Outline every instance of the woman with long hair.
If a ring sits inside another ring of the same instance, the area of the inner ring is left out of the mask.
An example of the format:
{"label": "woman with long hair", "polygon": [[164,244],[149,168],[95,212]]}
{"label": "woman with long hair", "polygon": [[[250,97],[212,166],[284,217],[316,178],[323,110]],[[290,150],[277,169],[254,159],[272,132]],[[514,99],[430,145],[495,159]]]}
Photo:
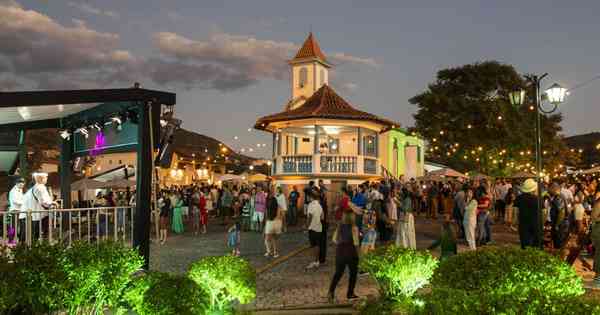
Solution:
{"label": "woman with long hair", "polygon": [[358,298],[354,292],[357,278],[359,257],[358,258],[359,235],[355,217],[353,211],[345,211],[342,216],[342,220],[336,229],[333,235],[333,241],[336,245],[336,270],[330,285],[328,297],[330,303],[333,303],[335,298],[335,290],[347,266],[349,270],[349,281],[347,293],[347,299],[354,299]]}
{"label": "woman with long hair", "polygon": [[173,199],[174,200],[173,205],[172,229],[174,233],[180,234],[184,232],[183,217],[183,194],[176,192]]}
{"label": "woman with long hair", "polygon": [[278,205],[277,200],[273,191],[269,191],[267,199],[266,214],[264,231],[265,235],[265,244],[266,250],[265,257],[271,256],[275,258],[279,257],[277,239],[282,230],[282,214]]}

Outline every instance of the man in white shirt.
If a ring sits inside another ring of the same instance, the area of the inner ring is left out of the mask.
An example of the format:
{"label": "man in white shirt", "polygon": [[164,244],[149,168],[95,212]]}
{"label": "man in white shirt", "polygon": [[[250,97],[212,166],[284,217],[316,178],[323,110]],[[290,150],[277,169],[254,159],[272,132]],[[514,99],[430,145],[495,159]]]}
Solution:
{"label": "man in white shirt", "polygon": [[281,211],[282,215],[282,229],[285,233],[287,230],[287,212],[288,210],[286,197],[283,193],[281,186],[277,187],[277,193],[276,198],[279,210]]}
{"label": "man in white shirt", "polygon": [[319,260],[320,254],[320,250],[323,228],[322,224],[323,216],[323,210],[321,206],[319,200],[319,194],[314,191],[310,197],[311,200],[308,206],[307,215],[308,215],[307,222],[307,227],[309,238],[309,242],[311,247],[313,251],[313,256],[315,257],[315,261],[309,264],[305,269],[317,268],[320,264]]}
{"label": "man in white shirt", "polygon": [[23,202],[23,190],[25,182],[22,178],[19,178],[9,193],[9,212],[15,212],[10,215],[7,221],[9,226],[8,233],[9,243],[12,244],[14,243],[14,239],[15,227],[17,223],[18,217],[18,212],[22,210]]}
{"label": "man in white shirt", "polygon": [[[46,186],[48,175],[45,173],[34,173],[33,177],[35,184],[24,196],[24,206],[26,211],[32,211],[31,215],[32,221],[32,239],[35,240],[40,238],[40,231],[47,235],[48,223],[48,212],[37,212],[47,210],[55,206]],[[22,213],[26,217],[26,214]]]}

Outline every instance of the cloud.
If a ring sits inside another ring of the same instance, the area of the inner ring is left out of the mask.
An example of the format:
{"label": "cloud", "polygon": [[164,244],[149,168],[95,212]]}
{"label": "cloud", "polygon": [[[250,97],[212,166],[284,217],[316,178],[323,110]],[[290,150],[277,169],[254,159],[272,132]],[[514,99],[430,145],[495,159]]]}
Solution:
{"label": "cloud", "polygon": [[[152,35],[153,46],[157,48],[157,54],[143,57],[120,47],[120,38],[118,34],[98,31],[91,28],[82,20],[73,20],[68,24],[61,24],[50,17],[33,10],[28,10],[11,0],[0,0],[0,71],[6,78],[37,88],[87,88],[129,85],[133,82],[150,82],[160,86],[208,89],[212,89],[226,92],[245,88],[263,80],[287,80],[289,73],[287,61],[299,49],[299,45],[286,41],[262,40],[251,36],[230,34],[218,31],[203,39],[192,39],[173,32],[160,32]],[[334,63],[371,67],[378,65],[373,59],[357,57],[344,53],[334,53],[329,56]]]}
{"label": "cloud", "polygon": [[21,84],[20,82],[19,82],[14,78],[0,78],[0,91],[9,91],[14,90],[22,85]]}
{"label": "cloud", "polygon": [[379,67],[380,64],[373,58],[365,58],[359,57],[337,52],[339,53],[334,53],[328,56],[328,57],[335,65],[340,66],[346,64],[363,65],[371,67]]}
{"label": "cloud", "polygon": [[119,14],[116,12],[107,10],[103,10],[92,6],[86,3],[68,2],[68,6],[75,8],[87,14],[102,16],[105,16],[113,18],[119,18]]}
{"label": "cloud", "polygon": [[341,85],[343,89],[347,90],[348,91],[354,91],[359,87],[358,84],[357,84],[353,82],[346,82]]}

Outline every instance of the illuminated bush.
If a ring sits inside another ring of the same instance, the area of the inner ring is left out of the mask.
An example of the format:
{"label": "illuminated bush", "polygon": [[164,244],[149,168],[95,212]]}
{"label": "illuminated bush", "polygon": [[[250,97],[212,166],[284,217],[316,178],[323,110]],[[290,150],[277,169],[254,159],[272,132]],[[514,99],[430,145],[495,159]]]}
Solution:
{"label": "illuminated bush", "polygon": [[443,288],[436,288],[431,294],[424,297],[425,301],[425,307],[414,313],[421,314],[452,315],[457,314],[465,315],[518,314],[570,315],[589,314],[600,314],[600,301],[590,299],[580,296],[558,297],[549,297],[539,292],[533,293],[525,299],[521,297],[507,295],[499,296],[492,294],[484,294],[472,293],[462,290]]}
{"label": "illuminated bush", "polygon": [[491,314],[495,313],[524,314],[551,313],[561,305],[554,305],[558,301],[575,301],[584,291],[582,280],[570,266],[555,257],[536,249],[523,250],[515,247],[490,247],[479,250],[466,252],[450,258],[441,263],[432,280],[432,291],[426,302],[429,313],[442,314]]}
{"label": "illuminated bush", "polygon": [[226,311],[232,309],[232,304],[236,301],[243,304],[251,302],[256,297],[256,274],[254,268],[245,260],[241,258],[232,256],[213,256],[204,258],[192,264],[188,272],[188,276],[208,293],[210,309],[213,311]]}
{"label": "illuminated bush", "polygon": [[172,314],[189,315],[198,315],[205,314],[208,305],[208,296],[205,291],[192,280],[184,276],[166,274],[168,273],[152,272],[136,279],[125,294],[125,300],[134,311],[140,315],[168,315]]}
{"label": "illuminated bush", "polygon": [[144,261],[135,250],[114,242],[102,242],[95,244],[81,242],[73,244],[71,248],[65,250],[65,257],[63,265],[64,271],[67,275],[69,283],[69,292],[66,296],[67,307],[70,313],[74,314],[85,310],[90,314],[99,313],[106,307],[117,307],[126,287],[131,281],[131,275],[142,267]]}
{"label": "illuminated bush", "polygon": [[12,263],[10,263],[6,252],[1,251],[0,258],[0,314],[10,314],[11,312],[15,312],[19,302],[20,293],[23,289],[23,284],[19,279],[16,266]]}
{"label": "illuminated bush", "polygon": [[14,267],[15,273],[11,275],[2,274],[2,278],[7,277],[11,277],[14,282],[8,284],[8,289],[13,290],[18,294],[17,301],[13,300],[13,308],[25,314],[35,314],[48,313],[64,309],[64,302],[65,298],[68,293],[68,283],[67,276],[62,264],[64,260],[64,249],[62,245],[51,245],[44,242],[42,243],[34,243],[31,248],[21,245],[16,248],[14,254]]}
{"label": "illuminated bush", "polygon": [[426,251],[419,251],[397,247],[398,246],[391,246],[381,247],[361,258],[360,263],[361,270],[368,272],[378,283],[383,299],[402,300],[411,298],[418,289],[428,284],[432,276],[437,265],[437,260]]}

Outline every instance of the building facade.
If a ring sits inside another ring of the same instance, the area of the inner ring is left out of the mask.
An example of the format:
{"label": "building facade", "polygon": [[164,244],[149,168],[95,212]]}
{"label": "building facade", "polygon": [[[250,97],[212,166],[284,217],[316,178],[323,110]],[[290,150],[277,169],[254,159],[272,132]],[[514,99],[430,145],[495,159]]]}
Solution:
{"label": "building facade", "polygon": [[[330,65],[311,32],[293,59],[289,62],[291,73],[291,98],[282,112],[259,118],[255,125],[256,129],[268,132],[273,135],[272,176],[276,184],[289,185],[302,185],[311,180],[323,179],[327,184],[337,182],[343,185],[354,185],[367,181],[379,180],[392,173],[396,178],[409,170],[416,176],[422,175],[423,152],[421,140],[408,136],[399,129],[399,123],[356,109],[334,91],[328,83]],[[414,157],[414,166],[407,167],[407,157]]]}

